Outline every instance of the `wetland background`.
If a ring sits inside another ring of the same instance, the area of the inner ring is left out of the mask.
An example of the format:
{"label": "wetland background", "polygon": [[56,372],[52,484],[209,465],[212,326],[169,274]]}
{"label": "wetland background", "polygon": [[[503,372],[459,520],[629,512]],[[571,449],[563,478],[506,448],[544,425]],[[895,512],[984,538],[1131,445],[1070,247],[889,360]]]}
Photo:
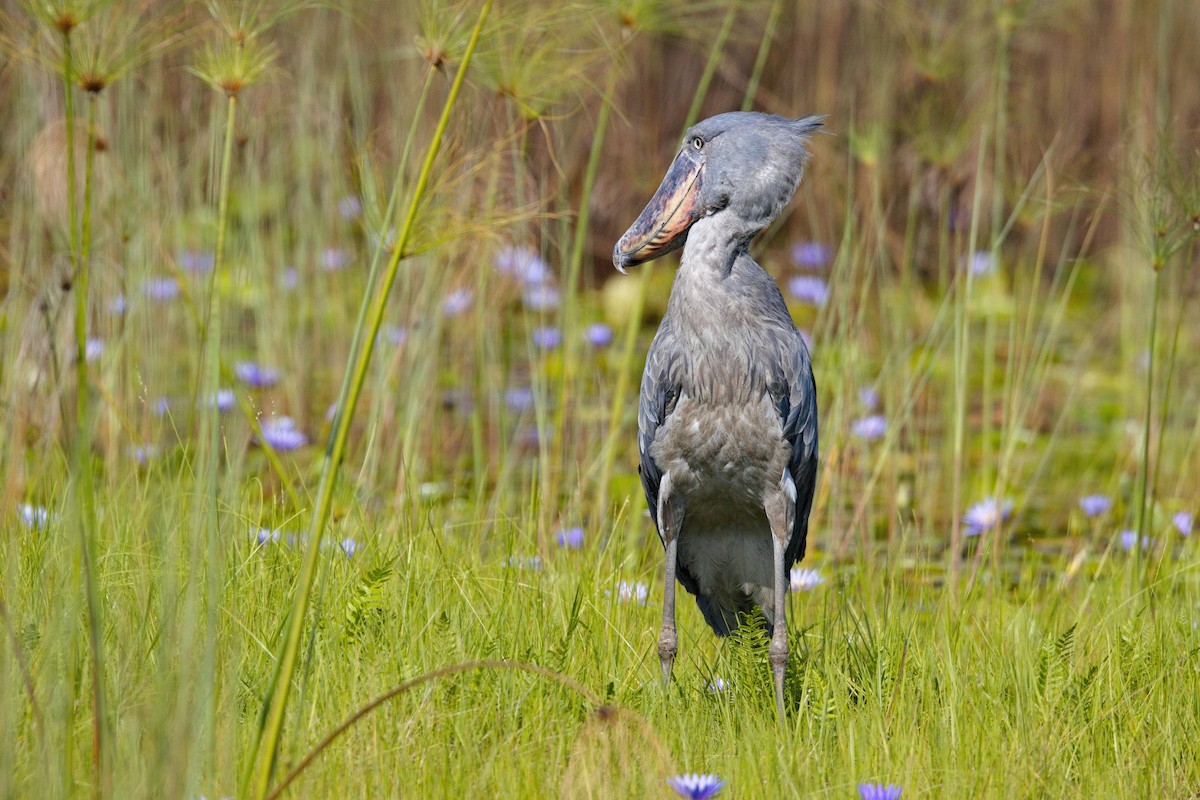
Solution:
{"label": "wetland background", "polygon": [[[896,783],[907,797],[1193,796],[1200,791],[1200,593],[1193,519],[1200,506],[1197,250],[1200,222],[1200,4],[1177,0],[784,3],[638,0],[586,3],[156,3],[116,0],[0,0],[0,403],[0,624],[0,796],[263,796],[299,765],[292,796],[669,796],[666,778],[684,771],[719,774],[727,797],[855,797],[862,782]],[[822,463],[804,570],[793,577],[789,721],[775,723],[762,630],[717,642],[688,602],[680,606],[680,657],[668,691],[656,682],[661,556],[636,478],[636,402],[643,357],[669,293],[673,258],[614,275],[611,245],[651,196],[689,121],[736,108],[829,116],[795,203],[753,247],[809,336],[820,395]],[[397,686],[405,687],[303,765],[319,741],[358,708]]]}

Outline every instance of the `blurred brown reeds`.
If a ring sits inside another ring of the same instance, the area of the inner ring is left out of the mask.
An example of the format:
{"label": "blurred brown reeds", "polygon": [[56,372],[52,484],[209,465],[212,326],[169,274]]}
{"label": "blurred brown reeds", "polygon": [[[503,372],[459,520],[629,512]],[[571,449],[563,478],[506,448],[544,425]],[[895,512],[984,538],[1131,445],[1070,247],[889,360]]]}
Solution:
{"label": "blurred brown reeds", "polygon": [[[10,421],[14,444],[57,441],[64,424],[72,422],[74,379],[71,367],[75,357],[71,309],[73,274],[65,254],[44,256],[20,278],[26,290],[19,295],[30,299],[22,322],[14,361]],[[65,248],[68,228],[68,212],[65,120],[59,119],[48,122],[36,133],[21,161],[22,177],[18,191],[31,200],[37,216],[28,221],[27,236],[49,237],[48,244]],[[87,122],[77,119],[74,128],[76,170],[75,185],[77,207],[82,207],[84,192],[84,164],[87,145]],[[100,204],[107,202],[113,183],[110,161],[102,157],[94,158],[93,191]],[[108,140],[98,131],[94,145],[98,157],[107,152]],[[112,276],[101,276],[101,287],[111,290]],[[6,273],[6,283],[13,281]]]}
{"label": "blurred brown reeds", "polygon": [[[814,159],[811,182],[824,188],[811,220],[792,220],[796,235],[831,237],[833,222],[844,218],[846,150],[863,165],[858,180],[878,180],[892,234],[900,235],[911,198],[932,223],[947,211],[964,222],[976,172],[977,132],[989,122],[997,50],[1008,41],[1006,156],[1015,194],[1053,146],[1057,185],[1101,189],[1115,185],[1121,165],[1117,152],[1133,138],[1149,144],[1159,123],[1176,138],[1193,137],[1200,124],[1200,49],[1188,45],[1200,36],[1200,4],[1178,0],[1123,0],[969,3],[906,0],[888,3],[782,4],[754,107],[781,114],[824,113],[841,156]],[[620,116],[607,140],[592,202],[591,254],[594,267],[606,276],[611,242],[658,178],[646,171],[647,152],[661,160],[675,145],[706,56],[705,41],[685,30],[668,33],[638,32],[624,57],[629,65],[615,101]],[[371,53],[384,41],[410,42],[417,35],[415,15],[395,14],[387,3],[354,3],[352,25],[331,25],[328,14],[303,14],[280,23],[283,36],[313,43],[311,48],[282,48],[278,67],[288,80],[304,81],[322,65],[310,61],[313,52],[337,59],[348,41]],[[565,149],[549,152],[548,137],[530,136],[528,166],[548,182],[564,177],[578,186],[588,153],[587,125],[597,99],[584,85],[608,66],[604,57],[591,57],[585,71],[572,72],[542,124],[576,127]],[[703,115],[738,108],[745,93],[769,3],[744,3],[701,111]],[[396,128],[407,93],[387,90],[395,81],[374,81],[359,125],[379,153],[397,153],[405,132]],[[336,120],[310,117],[315,109],[295,108],[286,92],[251,94],[247,141],[278,136],[283,119],[298,115],[312,125],[338,125]],[[164,114],[201,106],[203,87],[169,60],[162,71]],[[16,125],[0,142],[0,165],[29,150],[27,125]],[[11,107],[20,83],[12,71],[0,74],[0,106]],[[724,8],[711,4],[688,24],[715,28]],[[1169,13],[1169,58],[1159,57],[1160,9]],[[347,150],[326,166],[337,171],[357,158],[347,137]],[[190,134],[164,117],[162,134],[181,138]],[[396,72],[393,59],[366,67],[383,75]],[[476,118],[475,124],[506,126],[502,111],[494,119]],[[578,111],[590,116],[564,121],[559,115]],[[39,202],[62,201],[39,188]],[[56,184],[42,166],[40,185]],[[1169,91],[1157,90],[1161,71]],[[579,97],[593,106],[580,110]]]}
{"label": "blurred brown reeds", "polygon": [[[30,187],[39,217],[44,224],[57,230],[66,231],[68,214],[66,150],[66,123],[60,119],[48,123],[40,130],[31,144],[26,159]],[[77,119],[74,127],[76,164],[84,165],[87,143],[87,127],[85,119]],[[106,196],[109,182],[106,158],[96,158],[93,190],[99,198]],[[76,202],[82,208],[84,189],[84,176],[82,168],[75,174]],[[97,154],[105,153],[108,148],[107,139],[98,131],[94,147]]]}
{"label": "blurred brown reeds", "polygon": [[[825,113],[842,157],[829,157],[829,144],[811,166],[809,185],[822,187],[811,220],[792,220],[796,236],[834,238],[835,221],[873,213],[870,208],[844,209],[847,148],[864,168],[856,172],[863,186],[852,195],[866,203],[868,181],[878,181],[889,233],[886,248],[899,248],[910,203],[916,203],[923,223],[933,226],[948,217],[966,229],[980,141],[972,135],[988,125],[995,59],[1005,37],[1011,40],[1005,139],[1009,199],[1017,195],[1052,146],[1057,186],[1088,186],[1098,198],[1118,183],[1123,145],[1153,145],[1159,120],[1159,72],[1169,88],[1170,106],[1161,110],[1166,136],[1195,145],[1200,123],[1200,48],[1187,44],[1200,38],[1200,3],[1126,0],[973,3],[906,1],[785,4],[755,107],[780,114]],[[594,255],[601,268],[615,238],[657,178],[644,170],[646,152],[660,152],[659,161],[674,147],[704,55],[679,40],[647,38],[637,44],[638,79],[624,86],[619,104],[632,124],[619,127],[606,148],[606,168],[594,200]],[[746,39],[733,42],[704,104],[703,115],[736,108],[748,79],[764,11],[739,26]],[[1159,57],[1160,9],[1169,13],[1169,60]],[[1097,245],[1111,244],[1120,229],[1113,224],[1100,229]],[[985,163],[982,179],[990,181],[995,170]]]}

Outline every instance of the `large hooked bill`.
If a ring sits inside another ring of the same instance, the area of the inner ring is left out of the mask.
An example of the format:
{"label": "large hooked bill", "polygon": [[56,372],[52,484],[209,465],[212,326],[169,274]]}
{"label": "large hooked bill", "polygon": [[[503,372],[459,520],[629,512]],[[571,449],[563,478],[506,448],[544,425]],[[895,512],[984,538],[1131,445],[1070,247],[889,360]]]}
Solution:
{"label": "large hooked bill", "polygon": [[675,158],[659,187],[643,211],[614,247],[613,262],[618,271],[625,273],[627,267],[643,263],[671,252],[685,243],[688,229],[702,214],[699,203],[703,162],[693,156],[685,147]]}

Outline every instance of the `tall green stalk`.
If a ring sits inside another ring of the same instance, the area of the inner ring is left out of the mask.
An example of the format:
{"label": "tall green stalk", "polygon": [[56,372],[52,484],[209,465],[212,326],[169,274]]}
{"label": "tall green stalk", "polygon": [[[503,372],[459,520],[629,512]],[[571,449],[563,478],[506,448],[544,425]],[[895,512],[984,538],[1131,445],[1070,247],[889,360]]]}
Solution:
{"label": "tall green stalk", "polygon": [[106,707],[103,646],[100,618],[99,576],[95,564],[97,525],[91,451],[92,412],[86,364],[87,320],[87,301],[90,293],[91,229],[94,163],[96,102],[94,96],[89,95],[84,198],[80,251],[75,286],[76,297],[77,381],[77,451],[81,455],[78,463],[83,519],[82,533],[94,699],[94,765],[96,770],[93,796],[99,797],[106,793],[107,775],[105,760]]}
{"label": "tall green stalk", "polygon": [[[75,123],[74,87],[75,68],[71,34],[73,26],[60,27],[63,45],[62,65],[64,90],[68,215],[70,260],[73,268],[76,398],[75,436],[72,448],[74,497],[72,511],[79,536],[81,565],[83,574],[88,626],[93,718],[92,775],[93,797],[103,797],[105,786],[105,724],[106,710],[101,627],[99,617],[99,595],[93,536],[96,528],[92,468],[90,453],[90,413],[88,367],[86,358],[88,285],[90,246],[86,255],[80,241],[76,190]],[[86,236],[90,236],[90,180],[83,211]],[[95,109],[93,102],[89,107],[89,142],[94,136]],[[87,169],[90,176],[92,161],[89,146]]]}
{"label": "tall green stalk", "polygon": [[[227,92],[225,129],[218,189],[218,209],[217,232],[209,290],[208,313],[203,336],[204,370],[202,380],[202,407],[199,468],[201,488],[197,493],[201,504],[197,511],[196,523],[205,547],[204,622],[205,640],[196,678],[203,684],[197,694],[202,698],[215,697],[216,663],[216,648],[207,645],[207,640],[218,633],[221,610],[220,597],[225,576],[222,567],[222,546],[220,536],[221,483],[220,474],[220,414],[217,397],[221,382],[221,356],[223,323],[222,280],[225,272],[234,136],[236,127],[238,92]],[[214,703],[205,702],[196,706],[198,729],[213,736]],[[210,740],[200,743],[211,752],[216,743]]]}
{"label": "tall green stalk", "polygon": [[[949,560],[950,584],[952,594],[957,592],[957,579],[960,566],[960,554],[962,542],[962,480],[965,467],[965,457],[967,401],[966,397],[970,372],[970,306],[974,272],[967,266],[957,269],[953,283],[955,294],[953,461],[952,474],[952,506],[953,511]],[[976,176],[976,187],[968,238],[969,250],[973,250],[977,239],[981,201],[980,190],[987,140],[986,131],[982,136]],[[998,496],[995,501],[1000,504]]]}
{"label": "tall green stalk", "polygon": [[[219,446],[219,412],[216,406],[216,394],[220,385],[220,360],[222,317],[220,282],[224,266],[224,256],[228,224],[228,209],[232,164],[232,157],[237,105],[237,93],[228,93],[226,101],[226,118],[218,192],[218,218],[217,237],[210,280],[207,317],[202,334],[204,361],[201,401],[205,411],[202,417],[202,445],[205,449],[201,458],[203,474],[212,481],[212,490],[216,493],[218,484],[215,477],[216,459]],[[216,498],[214,495],[211,521],[215,526]]]}
{"label": "tall green stalk", "polygon": [[[96,102],[93,96],[89,95],[87,125],[87,148],[85,158],[85,192],[82,213],[82,230],[72,247],[72,256],[75,263],[75,272],[72,284],[75,295],[76,376],[77,384],[77,431],[83,436],[89,406],[88,369],[86,354],[87,330],[87,306],[90,278],[92,175],[94,164],[94,147]],[[73,129],[68,136],[68,152],[72,153],[68,166],[70,173],[74,173],[74,140]],[[75,192],[74,174],[69,179],[72,206]],[[73,110],[67,110],[68,119],[73,115]],[[75,222],[71,221],[71,228],[75,231]],[[68,98],[74,91],[67,90]]]}
{"label": "tall green stalk", "polygon": [[1149,477],[1151,469],[1150,457],[1153,417],[1153,388],[1155,361],[1156,340],[1161,281],[1161,265],[1155,262],[1153,289],[1149,330],[1148,359],[1146,374],[1146,397],[1142,443],[1139,506],[1137,529],[1137,540],[1134,546],[1134,562],[1136,574],[1141,575],[1142,543],[1147,535],[1147,518],[1151,495],[1149,487]]}
{"label": "tall green stalk", "polygon": [[686,129],[696,122],[704,99],[723,50],[724,45],[730,34],[736,17],[738,5],[735,1],[728,9],[716,37],[710,50],[708,59],[703,70],[689,108],[684,127]]}
{"label": "tall green stalk", "polygon": [[[402,184],[401,177],[407,173],[412,146],[417,134],[419,122],[422,117],[436,71],[431,65],[427,70],[417,102],[413,108],[413,118],[408,131],[396,173],[397,177],[389,194],[386,208],[382,218],[383,223],[379,232],[379,246],[374,249],[364,290],[367,296],[371,296],[377,282],[389,236],[389,226],[394,217]],[[375,454],[379,452],[378,448],[373,449],[373,436],[363,460],[363,474],[369,474]],[[366,323],[369,307],[365,302],[361,305],[354,331],[359,331]],[[355,337],[347,360],[351,363],[357,360],[360,341]],[[348,371],[344,374],[338,397],[344,396],[350,375]],[[408,299],[410,287],[402,283],[401,296]]]}
{"label": "tall green stalk", "polygon": [[782,0],[773,0],[764,29],[750,77],[744,96],[741,111],[748,111],[752,109],[772,42],[774,38],[774,31],[783,6]]}
{"label": "tall green stalk", "polygon": [[261,800],[267,795],[277,753],[288,699],[297,663],[306,615],[315,583],[321,541],[331,509],[333,492],[346,445],[355,407],[364,382],[374,346],[400,262],[415,225],[419,208],[454,107],[484,25],[491,9],[492,0],[485,0],[449,93],[417,180],[407,212],[384,277],[374,296],[364,295],[364,304],[371,307],[366,328],[356,329],[354,350],[358,355],[348,369],[337,404],[331,437],[325,458],[308,537],[308,544],[287,623],[286,635],[262,712],[255,753],[244,778],[242,795]]}
{"label": "tall green stalk", "polygon": [[[74,80],[74,63],[70,27],[62,30],[63,50],[63,77],[64,89],[68,222],[69,256],[74,274],[73,281],[78,282],[83,265],[80,255],[76,187]],[[86,358],[86,298],[82,292],[76,291],[75,313],[74,320],[75,325],[76,351],[77,410],[86,406],[87,367]],[[76,420],[76,433],[82,434],[83,415],[79,414]]]}
{"label": "tall green stalk", "polygon": [[209,287],[208,310],[202,333],[202,344],[204,355],[203,392],[201,400],[206,410],[203,418],[206,436],[202,438],[212,449],[209,456],[215,451],[217,444],[217,432],[215,402],[215,394],[220,384],[220,345],[222,321],[222,312],[220,292],[220,280],[224,264],[224,253],[228,223],[228,204],[232,162],[232,146],[236,119],[237,93],[228,93],[226,101],[226,118],[221,165],[218,187],[218,217],[217,238]]}

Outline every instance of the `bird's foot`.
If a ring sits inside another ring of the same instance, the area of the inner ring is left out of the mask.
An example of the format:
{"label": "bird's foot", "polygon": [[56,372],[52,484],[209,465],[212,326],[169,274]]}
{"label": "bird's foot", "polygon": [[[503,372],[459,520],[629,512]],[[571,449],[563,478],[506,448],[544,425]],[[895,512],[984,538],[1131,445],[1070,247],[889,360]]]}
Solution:
{"label": "bird's foot", "polygon": [[786,638],[778,634],[784,632],[779,628],[776,635],[773,635],[769,650],[769,659],[772,669],[776,703],[779,722],[783,723],[785,719],[784,704],[784,681],[789,654]]}
{"label": "bird's foot", "polygon": [[662,672],[662,679],[665,686],[670,681],[674,659],[677,651],[677,633],[674,627],[664,626],[660,634],[658,646]]}

